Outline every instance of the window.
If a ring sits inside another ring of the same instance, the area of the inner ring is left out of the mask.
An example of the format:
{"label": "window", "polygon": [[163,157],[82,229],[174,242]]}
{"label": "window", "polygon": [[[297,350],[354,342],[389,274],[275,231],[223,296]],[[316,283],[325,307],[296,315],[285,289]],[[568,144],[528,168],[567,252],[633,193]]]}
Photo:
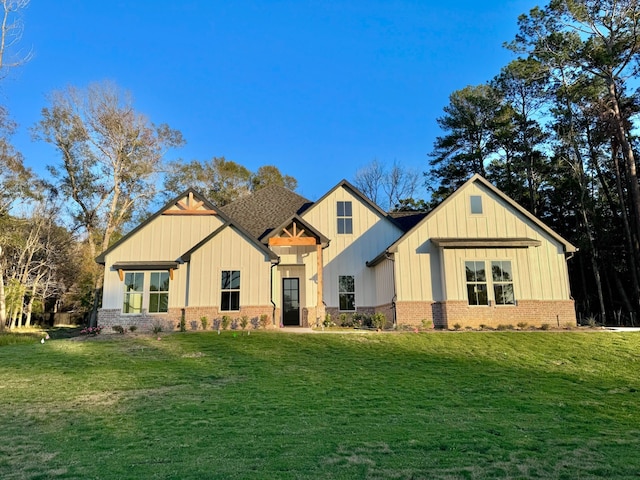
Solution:
{"label": "window", "polygon": [[352,234],[352,201],[337,201],[337,234]]}
{"label": "window", "polygon": [[493,282],[494,298],[497,305],[515,305],[513,283],[513,279],[510,261],[492,261],[492,278]]}
{"label": "window", "polygon": [[124,290],[123,307],[122,309],[123,313],[127,313],[138,314],[142,312],[143,291],[144,281],[144,273],[140,272],[126,272],[124,279]]}
{"label": "window", "polygon": [[220,309],[223,311],[236,311],[240,309],[240,271],[232,270],[223,270],[221,277],[221,305]]}
{"label": "window", "polygon": [[488,305],[488,296],[486,274],[484,261],[465,261],[466,281],[469,305]]}
{"label": "window", "polygon": [[355,281],[353,276],[339,276],[339,311],[355,311]]}
{"label": "window", "polygon": [[152,272],[150,276],[151,281],[150,282],[149,305],[148,309],[149,313],[164,313],[168,312],[169,284],[169,272]]}
{"label": "window", "polygon": [[470,208],[471,214],[483,214],[482,198],[481,196],[477,195],[471,195],[470,198]]}

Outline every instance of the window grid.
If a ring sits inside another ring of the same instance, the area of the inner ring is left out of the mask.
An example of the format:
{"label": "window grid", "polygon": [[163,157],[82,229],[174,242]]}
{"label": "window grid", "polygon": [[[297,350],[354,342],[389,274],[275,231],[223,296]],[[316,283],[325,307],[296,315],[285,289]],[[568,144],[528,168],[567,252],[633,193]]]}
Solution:
{"label": "window grid", "polygon": [[221,300],[220,307],[221,311],[236,311],[240,310],[240,271],[234,270],[223,270],[221,274]]}
{"label": "window grid", "polygon": [[353,234],[352,206],[352,201],[337,201],[337,234]]}
{"label": "window grid", "polygon": [[149,313],[168,313],[169,286],[169,272],[152,272],[151,275],[149,299]]}
{"label": "window grid", "polygon": [[494,294],[494,298],[497,305],[514,305],[515,303],[512,269],[511,268],[511,261],[492,261],[492,275]]}
{"label": "window grid", "polygon": [[465,264],[467,289],[469,305],[488,305],[488,295],[485,265],[485,261],[466,261]]}
{"label": "window grid", "polygon": [[339,311],[356,311],[355,294],[355,280],[354,276],[339,276],[339,284],[338,288],[339,292]]}
{"label": "window grid", "polygon": [[142,313],[142,309],[144,284],[144,273],[140,272],[126,272],[124,278],[124,292],[122,312],[128,314],[138,314]]}

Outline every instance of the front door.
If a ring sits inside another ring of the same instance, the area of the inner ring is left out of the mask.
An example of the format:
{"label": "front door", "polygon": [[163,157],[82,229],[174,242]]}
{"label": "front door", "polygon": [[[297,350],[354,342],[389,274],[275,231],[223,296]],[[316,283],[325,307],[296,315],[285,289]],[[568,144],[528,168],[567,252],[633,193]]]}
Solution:
{"label": "front door", "polygon": [[300,303],[299,278],[283,278],[283,326],[300,326]]}

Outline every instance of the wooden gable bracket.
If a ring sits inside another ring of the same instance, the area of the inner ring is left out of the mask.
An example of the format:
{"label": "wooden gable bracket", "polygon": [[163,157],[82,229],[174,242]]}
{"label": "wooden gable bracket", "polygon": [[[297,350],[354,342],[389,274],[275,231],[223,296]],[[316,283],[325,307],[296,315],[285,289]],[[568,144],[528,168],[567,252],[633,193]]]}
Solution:
{"label": "wooden gable bracket", "polygon": [[305,246],[316,245],[317,241],[314,237],[304,236],[305,230],[303,229],[299,230],[295,220],[292,224],[292,231],[289,231],[286,227],[281,230],[287,236],[269,238],[269,245],[280,246]]}
{"label": "wooden gable bracket", "polygon": [[173,209],[168,209],[163,212],[163,214],[178,215],[190,214],[191,215],[213,215],[217,213],[213,210],[209,209],[200,209],[204,204],[204,202],[200,200],[196,200],[194,197],[193,192],[189,192],[186,202],[182,200],[180,200],[174,205],[179,208]]}

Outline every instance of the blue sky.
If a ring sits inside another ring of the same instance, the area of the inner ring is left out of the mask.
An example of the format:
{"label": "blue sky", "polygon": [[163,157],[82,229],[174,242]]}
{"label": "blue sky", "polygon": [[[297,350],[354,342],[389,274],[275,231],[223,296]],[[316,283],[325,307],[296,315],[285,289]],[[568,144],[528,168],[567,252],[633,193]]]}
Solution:
{"label": "blue sky", "polygon": [[168,153],[167,159],[205,160],[218,155],[237,162],[254,171],[261,165],[272,164],[299,181],[298,193],[314,201],[343,178],[352,181],[356,171],[376,159],[389,165],[394,161],[421,174],[427,167],[428,155],[439,132],[436,121],[454,90],[488,81],[513,57],[502,45],[517,32],[517,17],[538,4],[534,1],[514,0],[495,1],[363,0],[327,1],[285,0],[181,0],[93,1],[85,0],[33,0],[24,14],[25,30],[21,46],[32,50],[33,58],[2,81],[0,97],[21,127],[13,142],[23,154],[27,165],[44,175],[44,165],[58,162],[57,152],[49,145],[30,140],[29,128],[37,122],[49,92],[70,85],[84,87],[91,82],[109,80],[132,93],[136,108],[156,123],[166,123],[182,132],[188,145]]}

